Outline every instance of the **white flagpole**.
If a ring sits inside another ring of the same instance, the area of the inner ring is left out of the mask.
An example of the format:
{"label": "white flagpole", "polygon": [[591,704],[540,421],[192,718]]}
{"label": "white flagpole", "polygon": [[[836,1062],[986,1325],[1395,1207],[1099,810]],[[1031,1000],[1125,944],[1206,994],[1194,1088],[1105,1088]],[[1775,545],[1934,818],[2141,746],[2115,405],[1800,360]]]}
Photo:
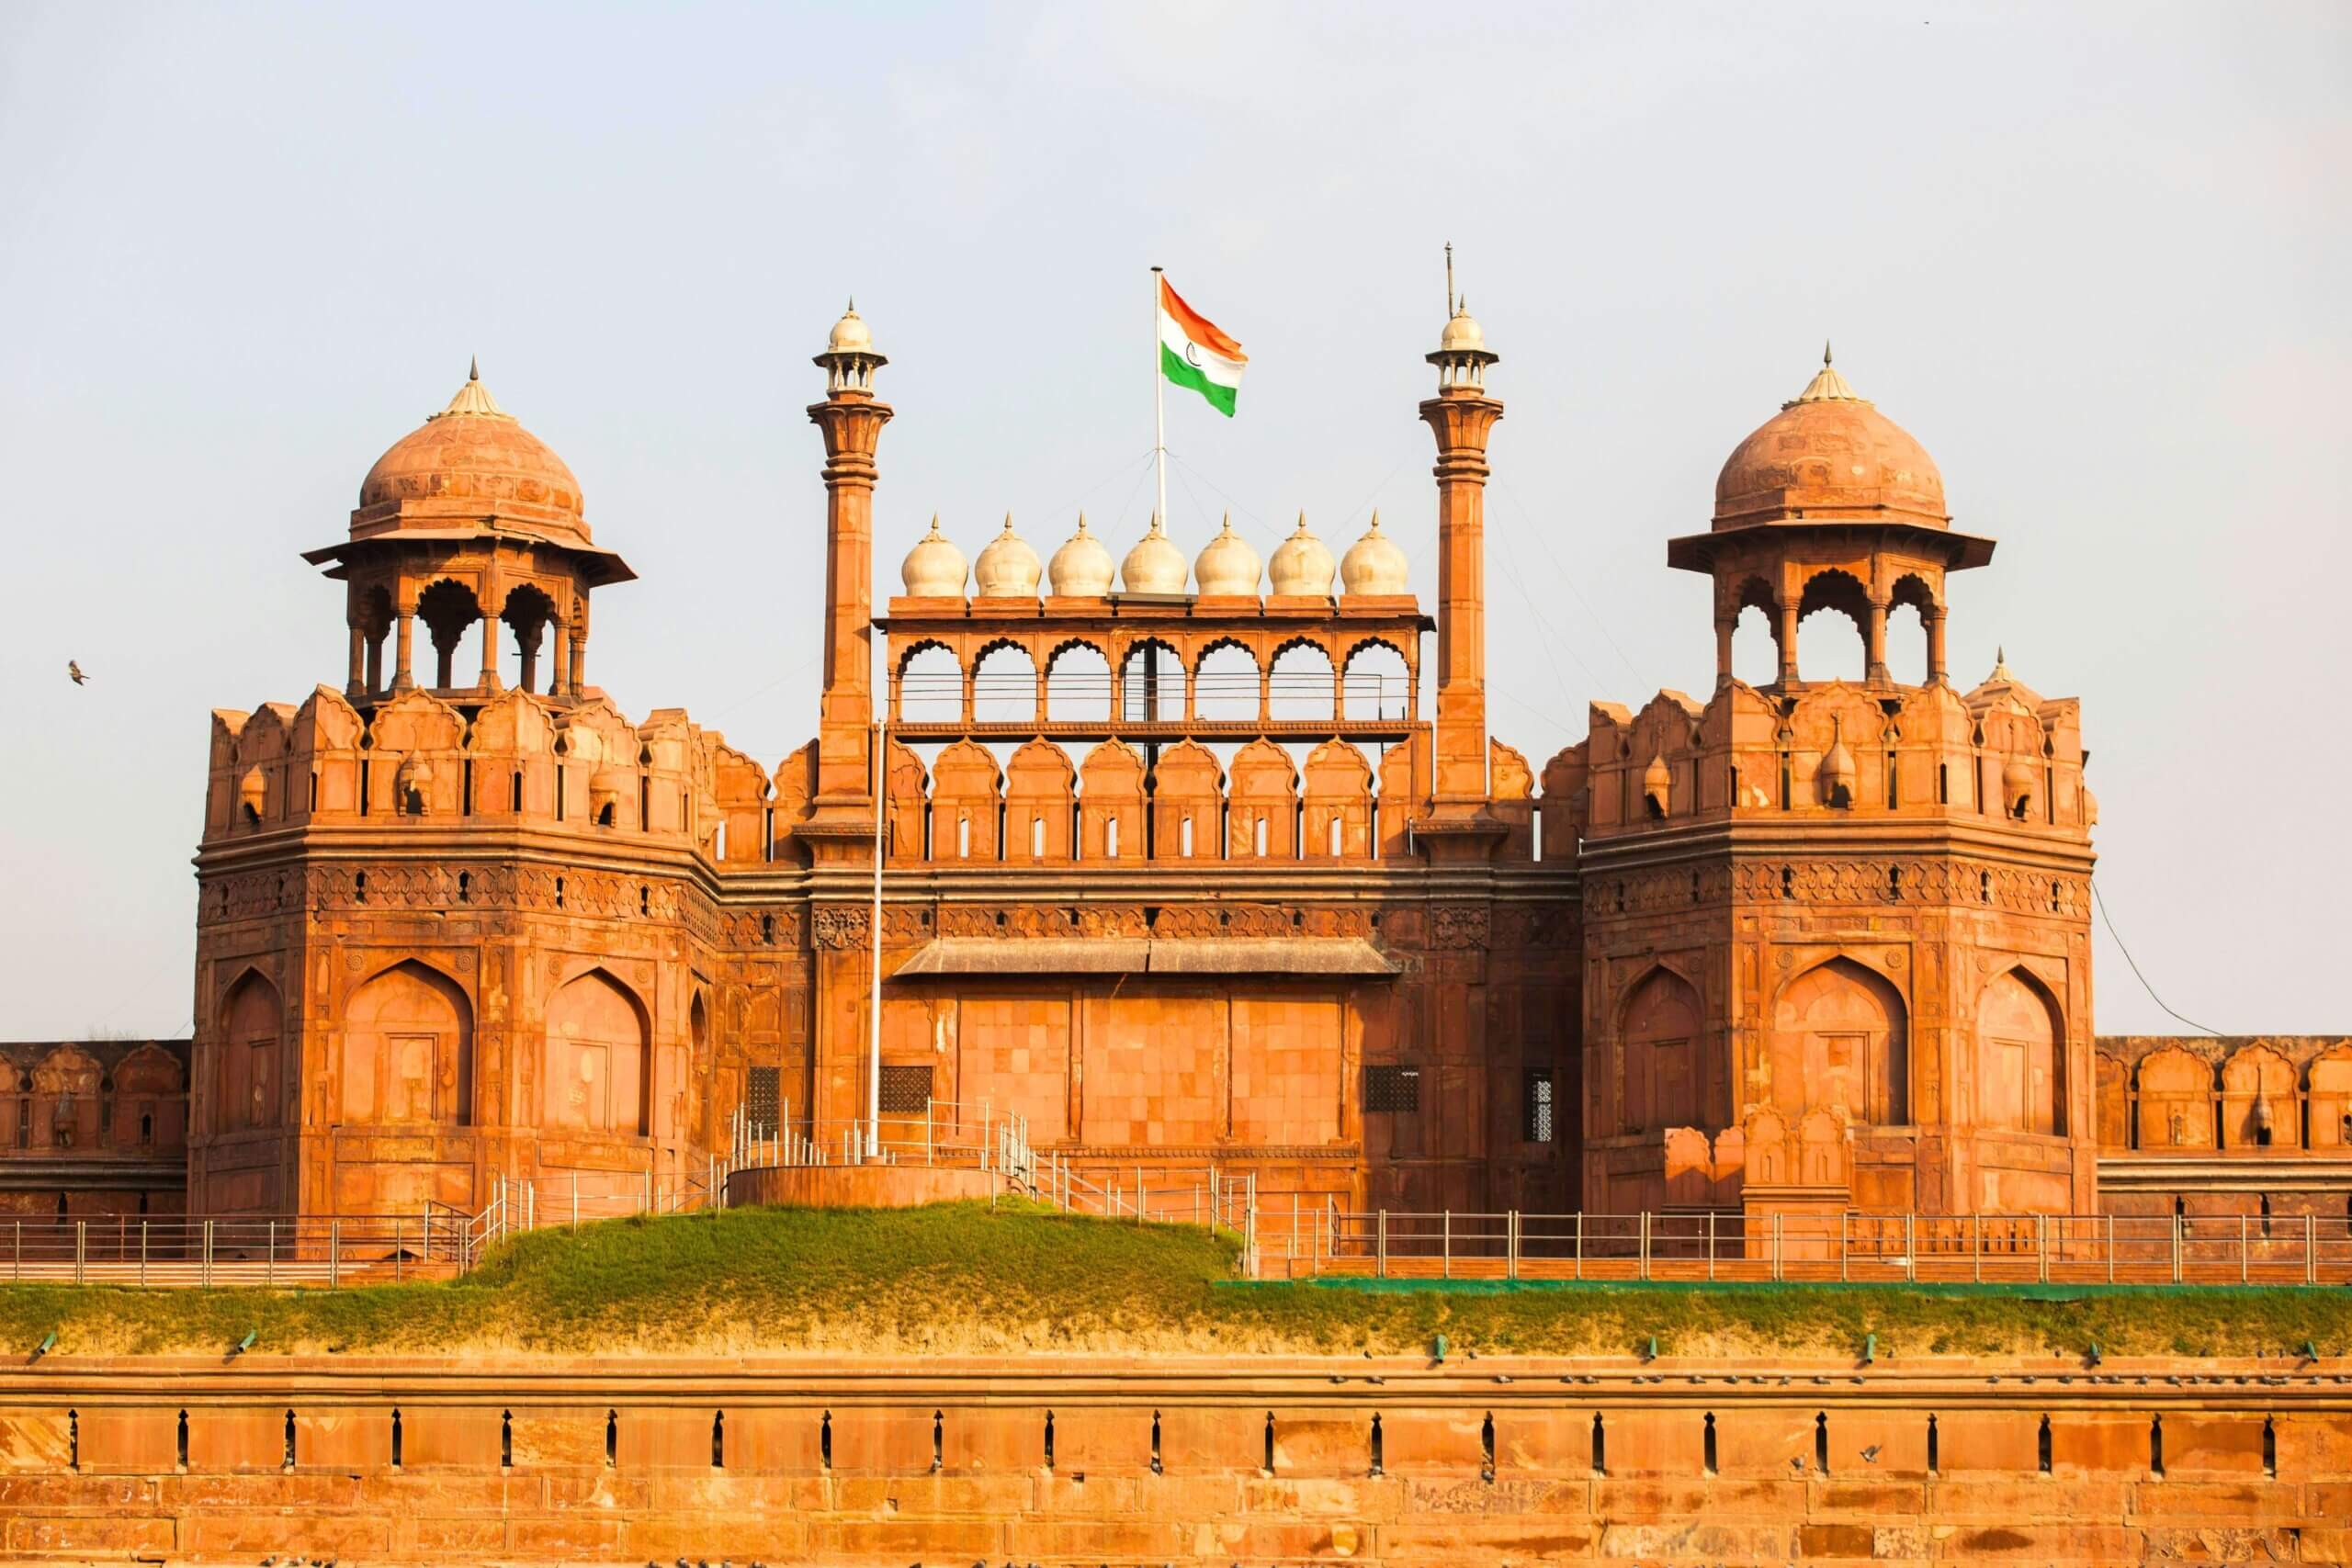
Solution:
{"label": "white flagpole", "polygon": [[1153,351],[1151,359],[1152,378],[1155,393],[1155,454],[1157,468],[1157,508],[1154,518],[1163,529],[1168,526],[1167,509],[1165,427],[1164,419],[1164,391],[1165,377],[1159,361],[1162,347],[1160,332],[1162,268],[1154,265],[1150,269],[1152,276]]}
{"label": "white flagpole", "polygon": [[868,1159],[879,1159],[879,1137],[882,1028],[881,962],[883,931],[883,867],[888,804],[887,712],[876,720],[874,730],[875,757],[874,780],[876,817],[870,920],[872,951],[869,1006],[868,1118],[865,1137],[865,1153]]}

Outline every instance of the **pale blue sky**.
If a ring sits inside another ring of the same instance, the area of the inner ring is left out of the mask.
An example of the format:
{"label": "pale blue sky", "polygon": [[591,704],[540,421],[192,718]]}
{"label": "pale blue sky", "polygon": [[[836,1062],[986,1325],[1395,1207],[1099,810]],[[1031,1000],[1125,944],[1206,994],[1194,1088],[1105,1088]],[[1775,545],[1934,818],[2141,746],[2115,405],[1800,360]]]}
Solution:
{"label": "pale blue sky", "polygon": [[[1664,539],[1703,525],[1723,456],[1805,381],[1828,334],[1843,371],[1939,460],[1959,525],[2002,539],[1995,566],[1955,581],[1951,662],[1973,683],[2004,642],[2021,679],[2085,700],[2105,895],[2141,963],[2173,1006],[2225,1032],[2352,1030],[2342,897],[2352,882],[2346,634],[2352,14],[2339,6],[1321,6],[175,7],[14,5],[0,10],[0,446],[11,577],[0,659],[17,737],[1,774],[0,1036],[185,1031],[208,709],[300,698],[345,670],[341,594],[297,556],[339,536],[368,464],[453,392],[475,352],[496,395],[580,475],[593,526],[644,579],[600,595],[591,674],[631,715],[679,705],[772,763],[812,732],[820,491],[810,355],[852,290],[891,360],[877,503],[883,581],[933,511],[974,551],[1005,511],[1048,553],[1084,505],[1116,552],[1142,527],[1149,367],[1144,267],[1157,261],[1252,354],[1238,421],[1171,402],[1172,533],[1197,550],[1230,494],[1262,550],[1297,510],[1342,548],[1373,502],[1425,568],[1433,513],[1424,396],[1448,238],[1500,364],[1489,555],[1493,728],[1537,761],[1581,733],[1586,704],[1712,682],[1706,583],[1663,567]],[[2170,1029],[2100,933],[2098,1027]]]}

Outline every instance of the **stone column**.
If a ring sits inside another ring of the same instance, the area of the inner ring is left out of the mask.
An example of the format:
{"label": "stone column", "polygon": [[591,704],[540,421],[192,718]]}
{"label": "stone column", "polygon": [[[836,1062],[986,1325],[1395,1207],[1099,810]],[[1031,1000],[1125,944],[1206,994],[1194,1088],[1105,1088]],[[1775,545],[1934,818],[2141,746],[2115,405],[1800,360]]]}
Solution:
{"label": "stone column", "polygon": [[1715,622],[1717,683],[1719,687],[1730,682],[1734,677],[1734,641],[1737,622],[1736,614],[1732,618],[1726,619],[1719,615]]}
{"label": "stone column", "polygon": [[349,653],[346,694],[356,700],[366,694],[366,665],[368,655],[368,641],[365,627],[355,621],[349,626]]}
{"label": "stone column", "polygon": [[562,697],[571,694],[567,682],[568,669],[569,625],[563,616],[550,616],[548,626],[549,659],[548,694],[553,697]]}
{"label": "stone column", "polygon": [[1778,682],[1784,687],[1798,682],[1797,639],[1799,617],[1797,604],[1793,599],[1783,597],[1777,609]]}
{"label": "stone column", "polygon": [[1885,682],[1891,679],[1886,661],[1886,642],[1888,605],[1884,600],[1873,598],[1869,601],[1866,631],[1866,680],[1872,682]]}
{"label": "stone column", "polygon": [[396,692],[405,692],[414,689],[415,683],[413,674],[413,628],[414,613],[413,608],[404,608],[397,615],[396,630],[396,667],[392,689]]}
{"label": "stone column", "polygon": [[501,682],[497,668],[500,623],[497,611],[484,607],[481,616],[482,647],[480,686],[484,692],[494,692],[500,689]]}
{"label": "stone column", "polygon": [[1923,616],[1928,638],[1928,678],[1930,683],[1941,683],[1947,680],[1946,645],[1946,615],[1940,607],[1930,607]]}

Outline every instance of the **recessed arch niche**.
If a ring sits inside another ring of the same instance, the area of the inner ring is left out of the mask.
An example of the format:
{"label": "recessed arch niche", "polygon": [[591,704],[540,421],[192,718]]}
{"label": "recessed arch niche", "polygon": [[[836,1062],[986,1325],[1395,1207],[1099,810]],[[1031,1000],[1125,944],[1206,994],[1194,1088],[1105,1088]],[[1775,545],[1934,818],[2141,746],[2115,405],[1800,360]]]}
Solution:
{"label": "recessed arch niche", "polygon": [[1649,971],[1627,995],[1621,1012],[1618,1099],[1622,1132],[1640,1132],[1699,1124],[1698,1060],[1702,1012],[1698,993],[1686,978],[1661,966]]}
{"label": "recessed arch niche", "polygon": [[1985,1129],[2063,1135],[2066,1132],[2064,1025],[2055,1003],[2037,979],[2014,967],[1989,980],[1979,999],[1976,1026],[1978,1122]]}
{"label": "recessed arch niche", "polygon": [[226,1133],[276,1127],[280,1120],[282,998],[276,986],[259,971],[249,969],[238,977],[223,998],[212,1077],[211,1122],[216,1132]]}
{"label": "recessed arch niche", "polygon": [[1853,1122],[1867,1124],[1905,1124],[1909,1119],[1907,1010],[1899,993],[1886,980],[1850,958],[1838,957],[1804,973],[1784,990],[1776,1008],[1769,1057],[1774,1106],[1788,1113],[1842,1105]]}
{"label": "recessed arch niche", "polygon": [[586,971],[562,987],[551,1000],[548,1017],[544,1123],[548,1128],[644,1134],[648,1132],[650,1077],[649,1021],[634,993],[602,968]]}
{"label": "recessed arch niche", "polygon": [[345,1009],[344,1040],[334,1092],[335,1122],[350,1124],[469,1124],[471,1120],[472,1065],[471,1009],[464,991],[447,976],[412,959],[373,976],[354,994]]}

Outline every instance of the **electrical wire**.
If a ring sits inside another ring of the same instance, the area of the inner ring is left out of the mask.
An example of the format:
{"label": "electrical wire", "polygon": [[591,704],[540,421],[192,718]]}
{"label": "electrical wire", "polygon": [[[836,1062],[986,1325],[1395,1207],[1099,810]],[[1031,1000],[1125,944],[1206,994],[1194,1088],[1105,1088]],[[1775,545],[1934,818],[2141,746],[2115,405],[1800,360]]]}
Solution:
{"label": "electrical wire", "polygon": [[2157,995],[2123,942],[2109,912],[2095,880],[2091,886],[2095,902],[2109,934],[2151,999],[2163,1010],[2177,1021],[2218,1038],[2222,1037],[2221,1032],[2189,1019],[2175,1010]]}

